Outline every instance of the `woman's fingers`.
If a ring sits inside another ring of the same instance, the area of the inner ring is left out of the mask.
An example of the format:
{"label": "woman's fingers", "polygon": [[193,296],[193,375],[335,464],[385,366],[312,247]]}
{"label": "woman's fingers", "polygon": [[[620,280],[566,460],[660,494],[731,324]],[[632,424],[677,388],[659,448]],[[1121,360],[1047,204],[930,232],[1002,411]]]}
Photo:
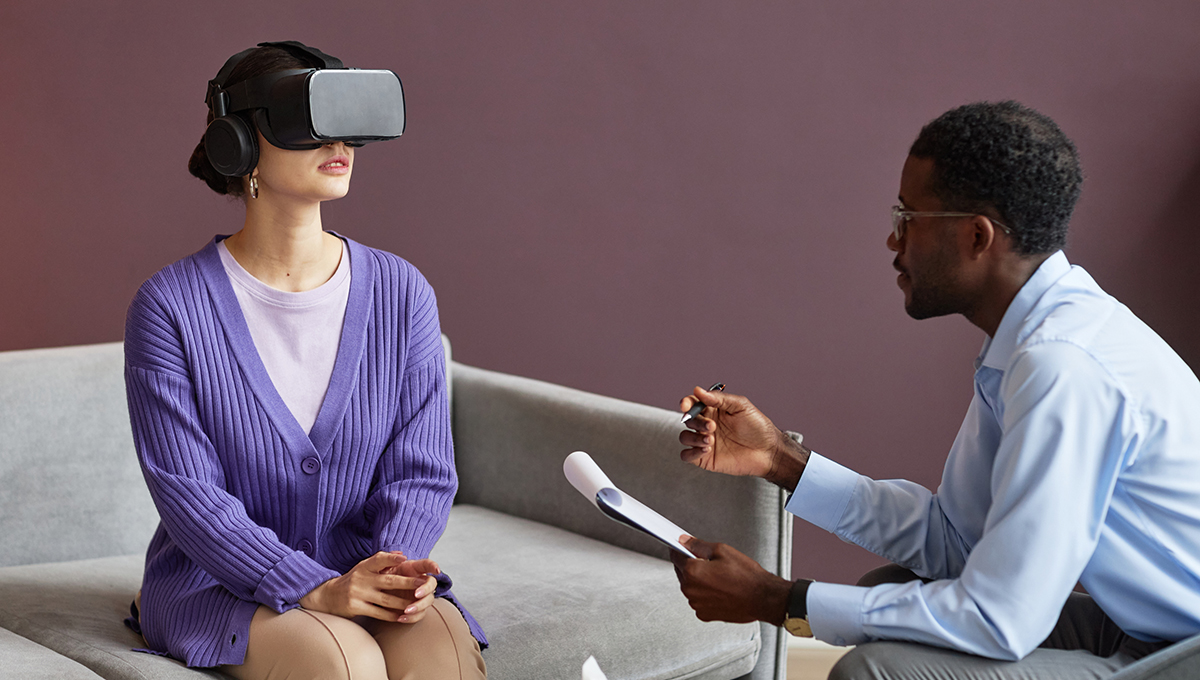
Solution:
{"label": "woman's fingers", "polygon": [[432,594],[408,604],[403,610],[404,615],[409,616],[413,614],[419,613],[424,611],[430,607],[435,599]]}
{"label": "woman's fingers", "polygon": [[416,597],[421,598],[428,597],[432,598],[435,593],[438,586],[437,580],[431,576],[428,576],[425,584],[416,591]]}
{"label": "woman's fingers", "polygon": [[416,598],[410,597],[411,593],[383,592],[378,592],[372,599],[372,603],[380,607],[390,610],[392,613],[392,620],[394,620],[415,602]]}
{"label": "woman's fingers", "polygon": [[353,569],[364,568],[376,572],[382,572],[389,569],[395,569],[408,560],[404,554],[398,551],[388,552],[381,551],[376,553],[357,564]]}
{"label": "woman's fingers", "polygon": [[431,574],[436,575],[441,573],[440,568],[434,560],[426,558],[424,559],[408,560],[401,565],[398,572],[410,576],[414,576],[426,574]]}
{"label": "woman's fingers", "polygon": [[394,574],[381,574],[376,581],[378,590],[398,590],[415,591],[431,579],[427,576],[405,576]]}
{"label": "woman's fingers", "polygon": [[398,620],[402,623],[414,623],[423,618],[425,614],[434,601],[434,597],[433,592],[436,581],[430,577],[430,584],[428,584],[428,594],[420,598],[413,602],[404,609],[403,614]]}
{"label": "woman's fingers", "polygon": [[397,609],[382,607],[371,603],[363,602],[357,607],[357,611],[346,618],[362,615],[382,621],[393,622],[398,622],[402,616]]}

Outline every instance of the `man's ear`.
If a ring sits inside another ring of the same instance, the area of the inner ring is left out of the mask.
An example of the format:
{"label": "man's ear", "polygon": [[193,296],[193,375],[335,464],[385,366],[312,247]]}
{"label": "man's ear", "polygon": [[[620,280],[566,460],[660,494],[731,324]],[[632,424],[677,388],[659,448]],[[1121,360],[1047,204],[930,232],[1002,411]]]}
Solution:
{"label": "man's ear", "polygon": [[998,245],[996,231],[998,229],[990,219],[982,215],[976,215],[970,219],[968,235],[967,255],[973,260],[979,259],[990,249]]}

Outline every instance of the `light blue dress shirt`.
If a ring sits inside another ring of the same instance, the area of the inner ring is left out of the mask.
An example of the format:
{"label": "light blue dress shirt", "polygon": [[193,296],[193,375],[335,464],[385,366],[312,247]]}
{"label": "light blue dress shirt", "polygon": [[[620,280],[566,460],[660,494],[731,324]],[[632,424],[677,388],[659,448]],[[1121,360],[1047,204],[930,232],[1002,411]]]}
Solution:
{"label": "light blue dress shirt", "polygon": [[998,659],[1022,659],[1048,636],[1077,580],[1125,633],[1144,641],[1177,640],[1200,632],[1200,381],[1168,345],[1124,306],[1101,290],[1089,274],[1057,252],[1043,263],[1010,304],[994,336],[986,340],[976,364],[974,396],[950,452],[937,493],[903,480],[873,481],[814,453],[787,508],[796,515],[934,581],[859,587],[814,582],[807,597],[810,624],[817,638],[836,644],[857,644],[880,639],[914,641]]}

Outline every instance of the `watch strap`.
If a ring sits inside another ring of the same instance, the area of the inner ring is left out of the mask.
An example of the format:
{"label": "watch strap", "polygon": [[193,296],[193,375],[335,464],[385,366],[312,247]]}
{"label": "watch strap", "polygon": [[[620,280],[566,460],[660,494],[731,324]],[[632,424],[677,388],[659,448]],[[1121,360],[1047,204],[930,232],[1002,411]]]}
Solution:
{"label": "watch strap", "polygon": [[811,579],[799,579],[793,583],[789,593],[787,612],[787,618],[800,619],[807,619],[807,593],[809,588],[813,582]]}

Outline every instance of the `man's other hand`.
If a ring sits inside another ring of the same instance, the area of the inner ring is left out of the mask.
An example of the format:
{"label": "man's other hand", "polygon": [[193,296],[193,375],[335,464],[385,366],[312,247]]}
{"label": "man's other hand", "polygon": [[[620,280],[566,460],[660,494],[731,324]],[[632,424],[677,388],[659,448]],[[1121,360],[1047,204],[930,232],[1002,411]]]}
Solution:
{"label": "man's other hand", "polygon": [[680,541],[699,559],[691,559],[673,550],[670,554],[684,595],[700,620],[741,623],[763,621],[781,626],[786,614],[791,582],[768,572],[752,559],[726,544],[706,542],[690,536],[681,536]]}
{"label": "man's other hand", "polygon": [[744,396],[705,390],[697,386],[692,395],[682,398],[679,409],[685,413],[698,401],[705,406],[704,410],[686,422],[687,428],[679,434],[679,441],[685,448],[681,453],[681,459],[709,471],[739,476],[756,476],[764,478],[790,491],[795,488],[807,460],[808,449],[798,444],[784,434]]}

